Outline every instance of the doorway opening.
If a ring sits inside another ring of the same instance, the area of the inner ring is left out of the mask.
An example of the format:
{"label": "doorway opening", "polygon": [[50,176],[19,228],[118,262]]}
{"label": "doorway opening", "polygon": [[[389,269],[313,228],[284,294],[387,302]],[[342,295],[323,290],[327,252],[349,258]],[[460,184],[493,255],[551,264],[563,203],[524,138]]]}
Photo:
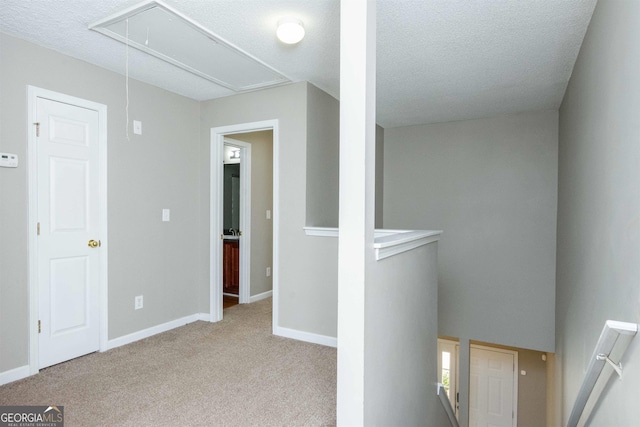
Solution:
{"label": "doorway opening", "polygon": [[458,370],[459,362],[458,358],[459,350],[459,342],[451,340],[438,339],[438,383],[443,384],[446,393],[449,401],[453,407],[454,412],[458,417],[459,407],[458,378]]}
{"label": "doorway opening", "polygon": [[[238,269],[238,300],[240,304],[249,303],[273,296],[273,321],[277,325],[278,241],[278,186],[277,182],[278,144],[278,120],[272,120],[215,128],[211,128],[210,244],[210,322],[222,320],[225,302],[236,290],[227,284],[228,275],[233,273],[233,267],[228,267],[225,275],[225,251],[230,259],[237,255]],[[225,195],[225,164],[234,165],[237,161],[229,161],[230,153],[241,165],[229,167],[227,176],[228,188]],[[234,206],[238,214],[238,218],[233,217]],[[225,221],[225,212],[232,214]],[[234,204],[234,185],[237,191]],[[266,163],[268,167],[261,167]]]}
{"label": "doorway opening", "polygon": [[222,211],[223,226],[221,235],[223,248],[222,252],[223,288],[223,310],[239,303],[249,303],[251,276],[251,187],[252,153],[251,144],[237,139],[224,138],[223,147],[223,170]]}

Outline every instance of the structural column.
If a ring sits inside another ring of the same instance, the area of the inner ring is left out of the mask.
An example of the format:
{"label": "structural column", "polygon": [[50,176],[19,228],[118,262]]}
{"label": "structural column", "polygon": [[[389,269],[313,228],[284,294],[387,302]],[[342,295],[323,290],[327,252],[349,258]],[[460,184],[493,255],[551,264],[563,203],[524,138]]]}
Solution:
{"label": "structural column", "polygon": [[338,293],[338,360],[337,421],[339,426],[364,426],[364,379],[365,289],[368,276],[367,272],[374,261],[373,243],[374,235],[375,129],[376,14],[375,9],[375,0],[341,0],[340,100],[340,199],[339,232]]}

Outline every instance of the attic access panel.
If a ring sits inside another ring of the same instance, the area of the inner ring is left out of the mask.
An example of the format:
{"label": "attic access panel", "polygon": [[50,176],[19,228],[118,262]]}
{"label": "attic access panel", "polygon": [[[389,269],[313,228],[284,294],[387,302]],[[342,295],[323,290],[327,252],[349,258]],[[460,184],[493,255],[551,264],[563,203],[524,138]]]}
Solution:
{"label": "attic access panel", "polygon": [[90,24],[88,28],[98,32],[163,60],[210,81],[237,92],[288,83],[289,79],[256,58],[238,48],[159,0],[149,0]]}

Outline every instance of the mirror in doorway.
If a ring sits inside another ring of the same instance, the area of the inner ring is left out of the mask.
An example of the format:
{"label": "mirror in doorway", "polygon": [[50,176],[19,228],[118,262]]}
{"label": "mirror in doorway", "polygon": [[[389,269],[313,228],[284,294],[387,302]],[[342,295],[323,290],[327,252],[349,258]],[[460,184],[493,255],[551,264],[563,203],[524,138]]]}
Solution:
{"label": "mirror in doorway", "polygon": [[224,234],[227,235],[233,234],[231,230],[239,230],[240,206],[240,163],[234,163],[232,164],[224,164],[224,209],[223,222]]}

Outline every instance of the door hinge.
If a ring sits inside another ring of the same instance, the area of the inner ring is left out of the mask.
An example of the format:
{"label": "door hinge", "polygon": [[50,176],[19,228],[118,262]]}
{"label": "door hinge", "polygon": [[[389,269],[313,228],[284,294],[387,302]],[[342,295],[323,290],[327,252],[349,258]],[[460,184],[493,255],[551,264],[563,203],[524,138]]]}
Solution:
{"label": "door hinge", "polygon": [[38,221],[37,226],[37,234],[39,237],[40,233],[40,224]]}
{"label": "door hinge", "polygon": [[41,333],[41,320],[38,320],[38,333]]}
{"label": "door hinge", "polygon": [[36,137],[39,137],[40,135],[40,123],[38,122],[34,122],[36,123],[32,123],[35,125],[36,129]]}

